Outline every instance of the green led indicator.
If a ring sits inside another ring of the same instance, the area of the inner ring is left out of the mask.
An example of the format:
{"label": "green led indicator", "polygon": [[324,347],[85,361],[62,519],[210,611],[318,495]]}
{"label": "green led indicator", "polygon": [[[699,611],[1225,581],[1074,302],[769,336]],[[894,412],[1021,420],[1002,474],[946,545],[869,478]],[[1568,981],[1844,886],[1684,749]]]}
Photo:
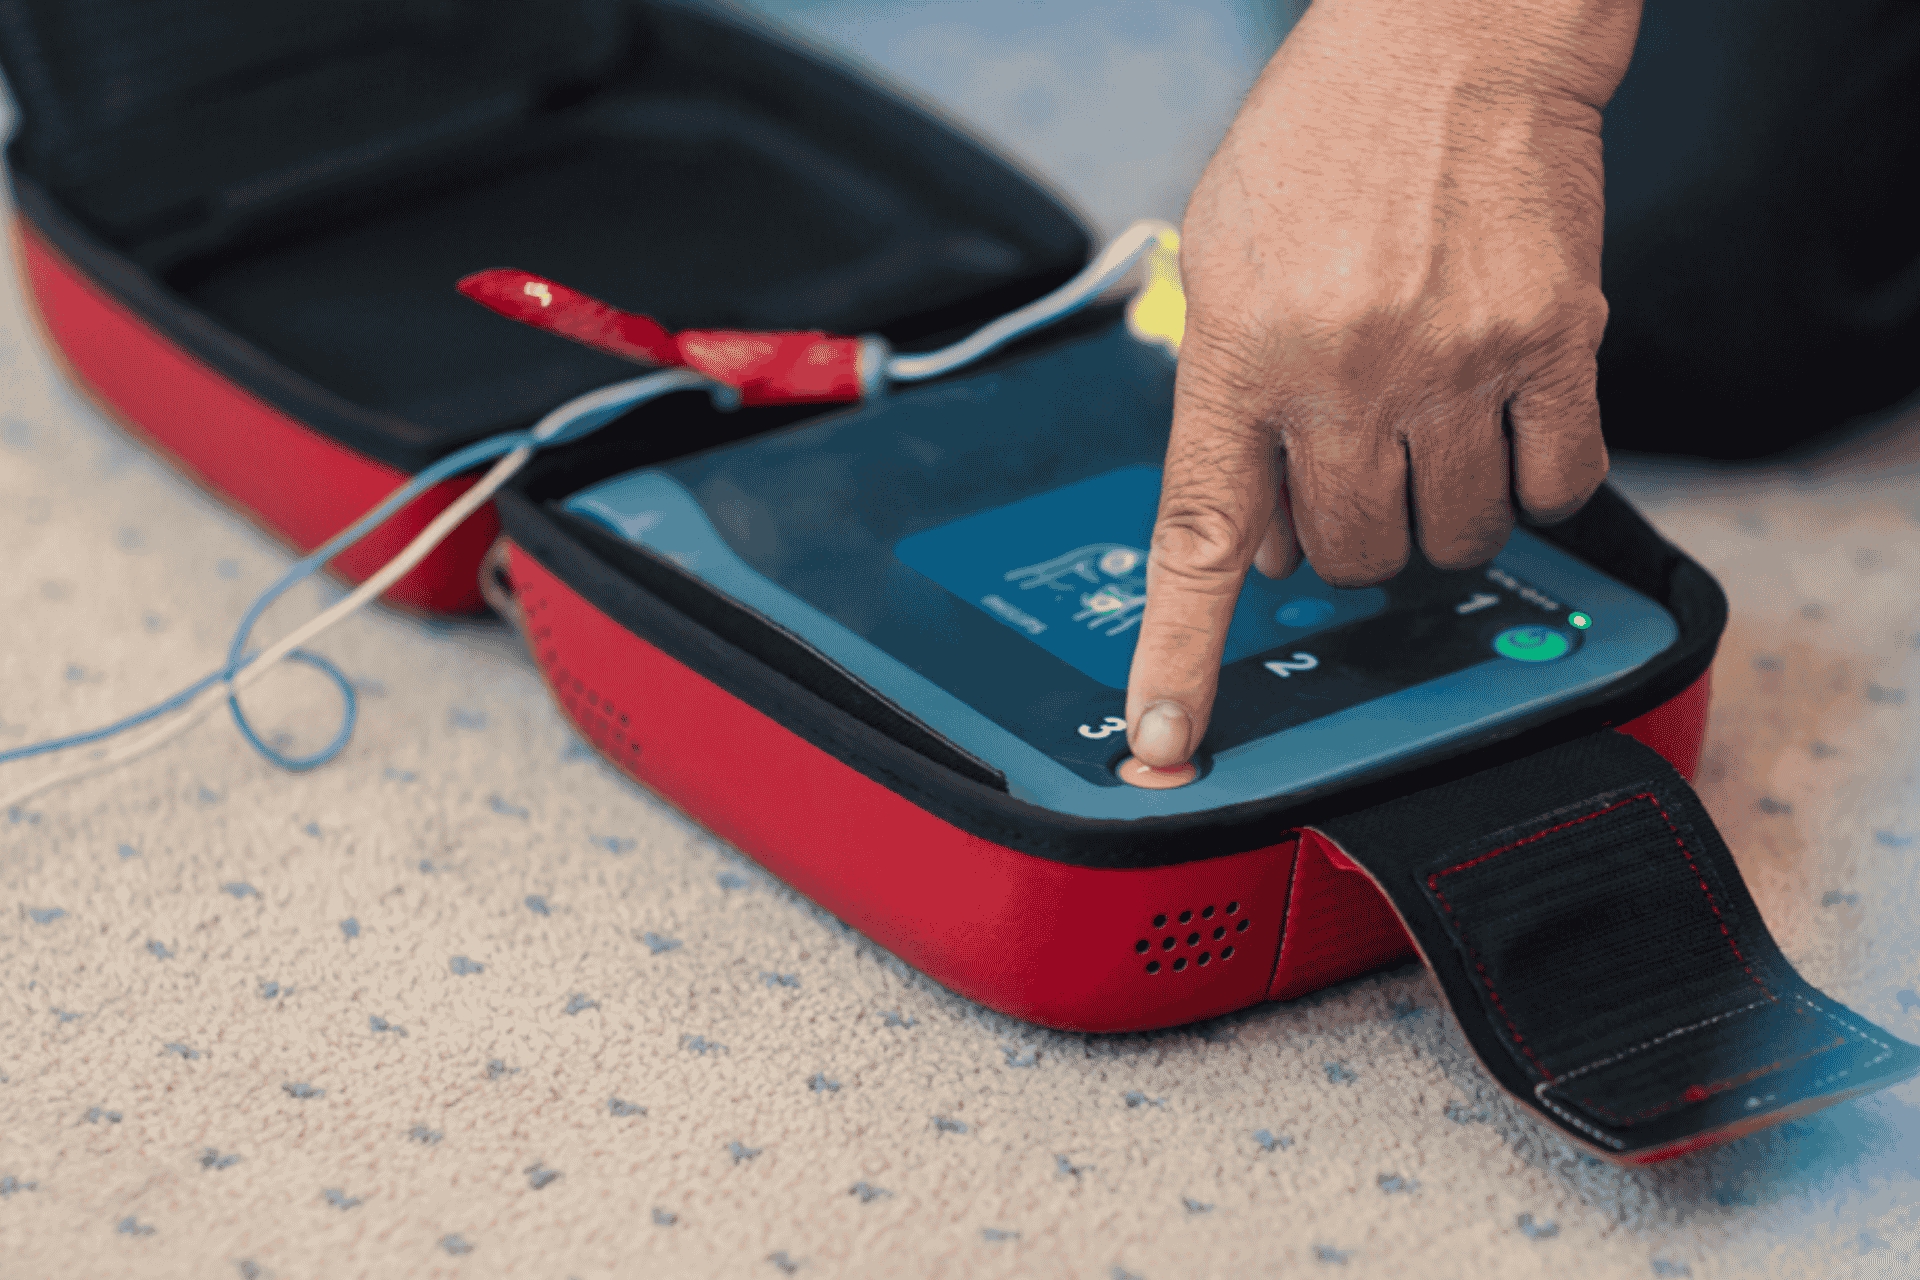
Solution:
{"label": "green led indicator", "polygon": [[1592,624],[1591,616],[1583,612],[1575,612],[1570,614],[1568,620],[1569,624],[1577,629],[1584,630],[1590,628]]}

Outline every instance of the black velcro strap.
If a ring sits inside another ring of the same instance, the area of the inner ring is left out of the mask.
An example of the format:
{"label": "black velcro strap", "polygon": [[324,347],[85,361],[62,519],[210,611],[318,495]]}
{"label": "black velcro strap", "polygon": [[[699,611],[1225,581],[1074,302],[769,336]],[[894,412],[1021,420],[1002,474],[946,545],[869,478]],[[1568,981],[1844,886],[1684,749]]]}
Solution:
{"label": "black velcro strap", "polygon": [[1660,755],[1625,736],[1606,731],[1451,784],[1324,823],[1319,829],[1380,884],[1407,925],[1483,1063],[1508,1091],[1572,1136],[1616,1159],[1646,1162],[1729,1138],[1901,1080],[1920,1069],[1920,1052],[1828,999],[1797,976],[1768,933],[1721,839],[1691,788]]}

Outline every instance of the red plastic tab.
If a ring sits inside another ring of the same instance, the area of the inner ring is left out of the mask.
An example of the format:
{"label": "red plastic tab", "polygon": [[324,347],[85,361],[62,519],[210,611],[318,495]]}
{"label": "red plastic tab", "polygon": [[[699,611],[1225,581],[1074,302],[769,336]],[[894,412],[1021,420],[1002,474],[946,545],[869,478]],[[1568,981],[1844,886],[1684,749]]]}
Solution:
{"label": "red plastic tab", "polygon": [[503,316],[623,358],[661,365],[682,364],[671,334],[648,317],[626,312],[583,293],[522,270],[501,268],[478,272],[461,279],[456,286],[462,294]]}
{"label": "red plastic tab", "polygon": [[739,391],[743,405],[850,402],[861,399],[860,340],[813,331],[762,332],[727,330],[688,330],[674,335],[648,317],[624,311],[578,291],[522,270],[500,268],[473,273],[457,283],[461,293],[506,317],[621,357],[655,365],[689,367]]}
{"label": "red plastic tab", "polygon": [[675,336],[682,363],[740,390],[743,405],[856,401],[862,398],[858,339],[832,336],[821,332],[688,331]]}

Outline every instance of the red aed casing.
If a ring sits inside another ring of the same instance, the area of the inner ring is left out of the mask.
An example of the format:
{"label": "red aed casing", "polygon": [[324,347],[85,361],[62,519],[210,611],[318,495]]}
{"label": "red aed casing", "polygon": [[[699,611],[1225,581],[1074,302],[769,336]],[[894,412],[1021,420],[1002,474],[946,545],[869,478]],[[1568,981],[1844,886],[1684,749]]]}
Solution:
{"label": "red aed casing", "polygon": [[[1302,822],[1264,833],[1195,831],[1187,848],[1163,849],[1140,866],[1090,865],[1106,855],[1070,849],[1072,821],[1053,839],[1033,809],[959,780],[916,776],[917,767],[862,724],[830,722],[834,714],[587,556],[524,492],[503,494],[508,530],[491,570],[559,708],[606,759],[815,902],[938,982],[993,1009],[1053,1028],[1106,1033],[1161,1028],[1303,994],[1414,955],[1409,938],[1374,882]],[[1639,692],[1646,708],[1611,719],[1634,695],[1576,721],[1588,729],[1614,722],[1690,775],[1700,759],[1710,693],[1709,659],[1724,619],[1724,602],[1708,577],[1688,560],[1666,605],[1683,621],[1676,662]],[[1640,518],[1605,490],[1592,518],[1602,525]]]}
{"label": "red aed casing", "polygon": [[[408,473],[341,444],[229,380],[146,323],[60,253],[29,220],[16,220],[15,241],[19,273],[40,329],[76,387],[88,392],[111,419],[153,448],[191,479],[303,554],[320,545],[406,482]],[[426,612],[469,613],[483,607],[475,573],[499,528],[489,505],[465,521],[424,560],[383,595],[389,603]],[[330,563],[329,570],[353,584],[363,581],[396,555],[469,485],[470,477],[439,483]]]}

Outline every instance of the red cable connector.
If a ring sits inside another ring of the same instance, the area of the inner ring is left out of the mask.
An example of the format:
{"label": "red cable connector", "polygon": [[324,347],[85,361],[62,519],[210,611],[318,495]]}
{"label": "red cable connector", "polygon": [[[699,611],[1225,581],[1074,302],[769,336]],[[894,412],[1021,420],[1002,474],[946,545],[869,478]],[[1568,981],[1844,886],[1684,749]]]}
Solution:
{"label": "red cable connector", "polygon": [[818,331],[686,330],[673,334],[648,317],[624,311],[578,291],[518,269],[496,268],[471,274],[457,282],[460,293],[506,317],[623,358],[652,365],[690,368],[738,391],[743,406],[859,401],[883,378],[887,348],[878,339],[835,336]]}

